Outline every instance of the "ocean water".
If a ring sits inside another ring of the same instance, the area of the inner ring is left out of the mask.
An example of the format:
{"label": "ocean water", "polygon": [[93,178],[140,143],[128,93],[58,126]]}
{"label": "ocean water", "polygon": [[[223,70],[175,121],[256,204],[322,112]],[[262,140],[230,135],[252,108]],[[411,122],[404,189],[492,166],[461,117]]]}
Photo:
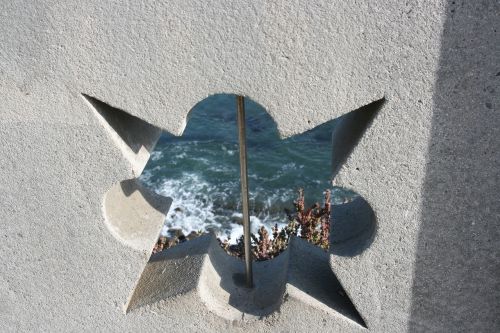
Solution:
{"label": "ocean water", "polygon": [[[213,231],[220,237],[234,242],[243,232],[241,224],[241,207],[237,127],[236,96],[224,94],[209,97],[196,105],[191,111],[187,126],[182,136],[177,137],[165,132],[160,138],[140,179],[147,186],[159,194],[173,198],[173,203],[166,219],[162,234],[166,236],[169,230],[180,229],[187,235],[192,231]],[[276,223],[281,226],[288,224],[284,208],[293,209],[293,202],[296,198],[298,188],[304,188],[307,206],[323,202],[324,190],[332,190],[332,203],[336,204],[351,200],[355,194],[349,191],[331,187],[331,134],[336,122],[330,121],[300,135],[280,140],[275,123],[263,107],[247,98],[245,98],[248,169],[251,221],[253,233],[262,225],[270,227]]]}

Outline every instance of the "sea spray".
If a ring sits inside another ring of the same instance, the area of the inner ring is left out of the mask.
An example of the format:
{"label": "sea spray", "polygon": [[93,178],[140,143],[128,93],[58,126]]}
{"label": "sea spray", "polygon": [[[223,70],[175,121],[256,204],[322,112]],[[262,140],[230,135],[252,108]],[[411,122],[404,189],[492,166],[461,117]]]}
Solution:
{"label": "sea spray", "polygon": [[[162,233],[166,235],[168,230],[179,229],[186,235],[193,231],[212,231],[224,239],[230,238],[232,243],[242,234],[238,150],[235,103],[235,95],[216,95],[208,98],[193,108],[189,122],[182,136],[178,138],[165,132],[160,139],[140,179],[150,188],[160,194],[173,198],[173,203],[167,215]],[[332,203],[336,204],[351,200],[353,192],[331,187],[331,133],[335,125],[334,120],[305,133],[283,140],[279,138],[275,122],[260,105],[248,100],[247,106],[247,142],[251,222],[254,233],[261,225],[270,228],[277,223],[281,226],[288,223],[284,208],[292,208],[297,189],[303,187],[311,201],[322,202],[324,189],[332,189]]]}

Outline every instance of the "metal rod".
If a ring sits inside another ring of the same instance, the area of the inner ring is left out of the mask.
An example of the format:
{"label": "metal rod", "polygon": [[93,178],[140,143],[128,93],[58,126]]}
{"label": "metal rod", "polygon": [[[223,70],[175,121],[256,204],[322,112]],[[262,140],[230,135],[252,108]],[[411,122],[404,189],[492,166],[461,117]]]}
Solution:
{"label": "metal rod", "polygon": [[244,241],[245,267],[246,271],[246,285],[249,289],[253,287],[252,257],[251,248],[250,227],[249,210],[248,187],[247,165],[246,142],[245,119],[244,96],[237,96],[237,105],[239,144],[240,169],[241,189],[242,197],[243,219]]}

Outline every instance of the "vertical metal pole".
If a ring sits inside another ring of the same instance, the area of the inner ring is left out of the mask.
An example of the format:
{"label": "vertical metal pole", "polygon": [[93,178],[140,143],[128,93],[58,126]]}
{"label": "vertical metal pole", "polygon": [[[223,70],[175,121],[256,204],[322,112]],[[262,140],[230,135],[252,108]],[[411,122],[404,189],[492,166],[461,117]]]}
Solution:
{"label": "vertical metal pole", "polygon": [[239,144],[241,190],[242,196],[243,219],[244,239],[244,247],[246,275],[246,285],[249,289],[253,287],[252,257],[251,250],[250,225],[249,214],[248,184],[247,169],[246,138],[245,127],[245,119],[244,96],[237,96],[237,105]]}

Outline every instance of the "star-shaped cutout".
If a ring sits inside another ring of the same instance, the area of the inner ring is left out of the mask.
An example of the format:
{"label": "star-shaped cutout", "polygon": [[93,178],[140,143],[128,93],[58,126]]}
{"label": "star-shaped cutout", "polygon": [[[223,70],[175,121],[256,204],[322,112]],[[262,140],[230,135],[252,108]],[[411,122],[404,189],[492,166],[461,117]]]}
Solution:
{"label": "star-shaped cutout", "polygon": [[[213,235],[205,235],[151,257],[144,270],[126,305],[126,311],[157,303],[168,298],[188,293],[196,293],[207,307],[224,318],[233,320],[248,316],[266,316],[279,309],[289,297],[327,312],[334,316],[340,314],[365,327],[365,323],[332,271],[327,253],[299,238],[293,238],[286,251],[273,260],[254,263],[255,285],[254,289],[246,289],[240,282],[245,267],[241,260],[227,255],[221,248]],[[150,251],[163,223],[162,217],[168,212],[170,201],[145,188],[135,179],[124,181],[112,188],[106,195],[104,205],[107,225],[113,235],[126,244],[139,250]],[[84,99],[89,103],[113,140],[133,166],[134,174],[139,174],[145,164],[145,156],[149,154],[159,138],[161,130],[140,119],[85,94]],[[333,134],[333,152],[332,167],[335,174],[359,140],[383,103],[382,99],[343,116]],[[360,239],[359,243],[366,247],[375,230],[368,219],[353,219],[351,215],[350,223],[355,227],[335,222],[332,228],[331,251],[348,255],[357,246],[352,246],[353,240]],[[321,135],[323,129],[333,126],[329,121],[306,135]],[[357,250],[362,252],[362,247],[358,246]]]}

